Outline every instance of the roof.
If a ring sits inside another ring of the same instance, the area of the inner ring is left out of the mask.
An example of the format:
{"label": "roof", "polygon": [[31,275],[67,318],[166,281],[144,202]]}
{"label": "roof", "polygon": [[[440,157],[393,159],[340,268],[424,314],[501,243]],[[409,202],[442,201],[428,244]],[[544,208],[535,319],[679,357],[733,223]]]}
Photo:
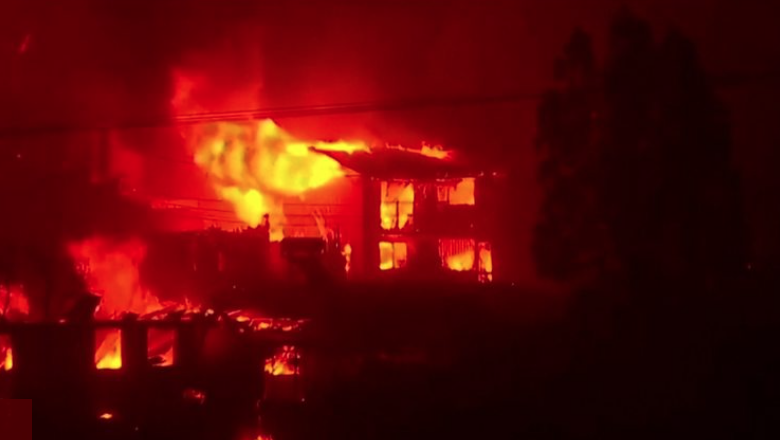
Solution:
{"label": "roof", "polygon": [[474,177],[481,174],[481,171],[470,167],[465,163],[454,158],[441,159],[427,156],[414,151],[405,150],[397,148],[380,148],[369,152],[361,151],[350,153],[346,152],[315,150],[320,153],[327,155],[337,161],[344,167],[366,176],[384,179],[433,179]]}

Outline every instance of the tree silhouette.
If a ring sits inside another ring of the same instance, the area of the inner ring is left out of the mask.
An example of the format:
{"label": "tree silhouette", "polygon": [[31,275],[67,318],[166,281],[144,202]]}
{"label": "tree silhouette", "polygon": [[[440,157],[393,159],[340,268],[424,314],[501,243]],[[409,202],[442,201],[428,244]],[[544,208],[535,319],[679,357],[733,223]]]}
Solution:
{"label": "tree silhouette", "polygon": [[546,94],[538,109],[537,147],[542,157],[538,174],[539,181],[546,195],[541,207],[541,220],[536,228],[533,245],[533,252],[539,270],[542,275],[561,280],[572,280],[588,276],[603,265],[605,243],[601,218],[597,208],[596,178],[599,100],[590,37],[580,29],[573,34],[556,66],[555,73],[558,87]]}
{"label": "tree silhouette", "polygon": [[613,21],[608,38],[608,51],[602,75],[598,75],[587,34],[576,30],[565,50],[564,57],[556,63],[556,78],[560,85],[547,94],[540,105],[538,116],[539,179],[544,192],[540,221],[535,232],[534,255],[541,275],[571,282],[583,274],[605,275],[605,269],[612,269],[635,286],[647,286],[660,280],[683,279],[696,283],[716,281],[720,276],[739,270],[745,258],[744,239],[738,178],[729,161],[731,144],[726,114],[709,86],[692,42],[676,31],[669,32],[661,44],[656,46],[649,25],[623,9]]}

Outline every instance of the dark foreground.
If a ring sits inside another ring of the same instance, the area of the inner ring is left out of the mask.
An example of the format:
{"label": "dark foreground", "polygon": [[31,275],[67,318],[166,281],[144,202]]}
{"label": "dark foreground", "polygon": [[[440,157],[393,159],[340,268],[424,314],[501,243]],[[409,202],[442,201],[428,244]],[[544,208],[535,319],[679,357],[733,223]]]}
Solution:
{"label": "dark foreground", "polygon": [[70,416],[77,398],[68,402],[35,400],[35,433],[39,438],[61,438],[72,433],[80,438],[125,439],[185,438],[190,439],[258,439],[257,426],[276,439],[449,439],[710,438],[780,439],[780,351],[777,347],[780,307],[773,281],[739,282],[740,288],[720,288],[699,294],[673,288],[648,288],[648,293],[630,295],[605,291],[560,296],[497,288],[483,292],[407,288],[367,291],[310,298],[311,336],[304,346],[305,401],[267,401],[258,405],[241,391],[253,385],[237,383],[241,371],[227,369],[221,377],[223,395],[209,396],[203,404],[132,402],[130,406],[153,407],[141,425],[131,415],[119,414],[109,420]]}

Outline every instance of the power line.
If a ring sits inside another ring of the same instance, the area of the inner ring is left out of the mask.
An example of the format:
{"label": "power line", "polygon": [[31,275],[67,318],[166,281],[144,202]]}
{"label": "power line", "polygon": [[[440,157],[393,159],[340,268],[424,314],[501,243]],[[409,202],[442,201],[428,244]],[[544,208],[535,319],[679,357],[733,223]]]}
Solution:
{"label": "power line", "polygon": [[18,137],[57,133],[69,133],[108,130],[119,130],[168,127],[219,122],[243,122],[261,119],[282,119],[349,114],[414,110],[494,105],[540,99],[543,94],[524,92],[486,96],[464,96],[423,98],[393,101],[380,101],[323,105],[249,109],[225,112],[213,112],[185,115],[174,118],[162,118],[130,120],[114,124],[82,124],[70,123],[29,126],[21,126],[0,128],[0,138]]}

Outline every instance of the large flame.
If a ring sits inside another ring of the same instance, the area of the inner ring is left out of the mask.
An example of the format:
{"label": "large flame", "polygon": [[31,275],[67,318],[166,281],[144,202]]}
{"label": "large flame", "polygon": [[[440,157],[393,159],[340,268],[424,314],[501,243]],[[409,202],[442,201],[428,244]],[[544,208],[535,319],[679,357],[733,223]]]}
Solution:
{"label": "large flame", "polygon": [[250,226],[257,227],[267,213],[270,218],[272,239],[277,240],[283,237],[280,221],[283,217],[282,202],[285,197],[301,197],[308,191],[322,187],[346,173],[337,161],[314,150],[355,152],[369,149],[363,142],[343,142],[305,141],[291,135],[269,119],[241,124],[233,123],[218,123],[193,129],[188,140],[195,149],[195,163],[205,171],[213,187],[220,197],[231,202],[238,218]]}

